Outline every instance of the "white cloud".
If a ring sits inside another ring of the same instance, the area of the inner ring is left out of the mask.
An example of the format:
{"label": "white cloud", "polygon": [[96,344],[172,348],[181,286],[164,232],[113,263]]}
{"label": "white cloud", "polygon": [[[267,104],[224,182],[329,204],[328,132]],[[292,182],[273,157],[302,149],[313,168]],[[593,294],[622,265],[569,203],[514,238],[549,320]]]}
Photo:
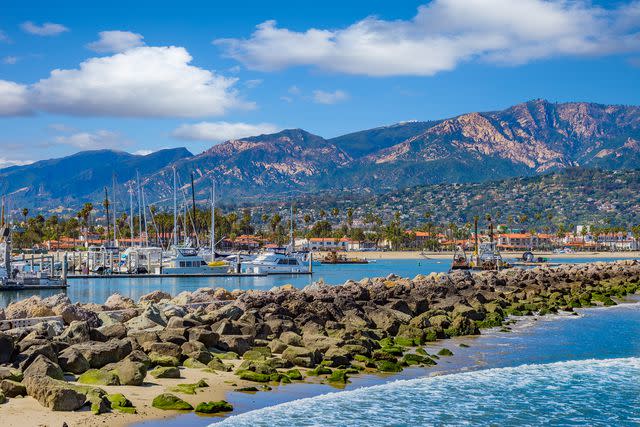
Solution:
{"label": "white cloud", "polygon": [[213,43],[224,47],[229,55],[252,69],[270,71],[295,66],[313,66],[335,72],[373,76],[418,75],[427,76],[453,69],[461,63],[473,60],[504,64],[520,64],[538,59],[563,56],[605,55],[640,51],[640,1],[636,0],[624,5],[608,9],[596,6],[587,0],[435,0],[418,8],[416,16],[410,20],[385,21],[375,17],[369,17],[342,29],[330,30],[312,28],[302,32],[278,28],[275,21],[267,21],[259,25],[249,39],[218,39]]}
{"label": "white cloud", "polygon": [[332,92],[328,92],[320,90],[314,90],[313,93],[313,99],[315,103],[326,104],[334,104],[348,99],[348,94],[341,90],[336,90]]}
{"label": "white cloud", "polygon": [[71,31],[63,25],[54,23],[45,23],[41,25],[37,25],[30,21],[27,21],[21,24],[21,28],[26,32],[34,35],[45,36],[55,36],[65,32]]}
{"label": "white cloud", "polygon": [[34,162],[33,160],[18,160],[8,159],[4,157],[0,157],[0,169],[9,167],[14,166],[20,166],[30,164]]}
{"label": "white cloud", "polygon": [[135,155],[146,156],[153,153],[154,152],[153,150],[141,149],[142,150],[138,150],[132,153],[133,154]]}
{"label": "white cloud", "polygon": [[127,145],[129,142],[120,136],[118,133],[106,130],[98,130],[94,132],[83,132],[75,133],[70,135],[58,136],[54,138],[54,141],[59,144],[68,145],[79,148],[84,150],[89,149],[114,148],[122,148],[123,145]]}
{"label": "white cloud", "polygon": [[67,133],[77,131],[74,127],[67,125],[63,123],[52,123],[48,125],[49,129],[56,132]]}
{"label": "white cloud", "polygon": [[234,86],[238,79],[225,77],[189,64],[192,58],[183,47],[138,47],[111,56],[89,59],[81,63],[78,69],[53,70],[49,78],[41,80],[30,87],[30,96],[35,108],[49,112],[85,116],[169,117],[197,117],[221,115],[234,108],[254,108],[253,104],[240,100]]}
{"label": "white cloud", "polygon": [[139,47],[144,45],[143,38],[141,34],[125,31],[112,30],[114,31],[103,31],[99,33],[99,40],[88,44],[87,48],[99,53],[117,53],[125,51],[132,48]]}
{"label": "white cloud", "polygon": [[7,56],[2,59],[3,64],[12,65],[16,64],[19,60],[20,58],[16,56]]}
{"label": "white cloud", "polygon": [[219,122],[201,122],[199,123],[182,125],[172,132],[172,136],[180,139],[219,142],[264,134],[269,134],[277,132],[281,128],[269,123],[252,124],[237,122],[239,123]]}
{"label": "white cloud", "polygon": [[28,100],[28,90],[27,86],[10,81],[0,80],[0,116],[17,115],[22,115],[29,114],[31,111]]}
{"label": "white cloud", "polygon": [[247,88],[251,89],[255,88],[259,86],[263,83],[263,80],[261,79],[250,79],[252,80],[248,80],[244,83]]}

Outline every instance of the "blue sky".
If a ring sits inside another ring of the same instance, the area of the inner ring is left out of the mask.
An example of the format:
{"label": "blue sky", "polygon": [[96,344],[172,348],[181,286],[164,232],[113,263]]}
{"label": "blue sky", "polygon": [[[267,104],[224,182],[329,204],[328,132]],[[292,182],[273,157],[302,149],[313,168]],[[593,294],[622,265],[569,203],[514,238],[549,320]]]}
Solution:
{"label": "blue sky", "polygon": [[500,109],[529,99],[545,98],[551,101],[586,101],[617,104],[640,104],[640,1],[483,0],[385,1],[324,1],[311,5],[285,1],[203,2],[137,2],[111,1],[89,6],[87,1],[41,2],[4,0],[0,24],[0,167],[65,155],[86,149],[113,148],[135,153],[183,145],[195,153],[225,139],[296,126],[325,137],[407,120],[424,120],[447,117],[466,112]]}

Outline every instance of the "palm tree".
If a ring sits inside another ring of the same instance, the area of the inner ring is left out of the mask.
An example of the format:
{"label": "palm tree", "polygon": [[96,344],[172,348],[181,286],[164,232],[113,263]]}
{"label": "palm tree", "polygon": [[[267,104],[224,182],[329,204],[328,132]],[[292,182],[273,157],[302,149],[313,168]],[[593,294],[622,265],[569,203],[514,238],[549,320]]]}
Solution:
{"label": "palm tree", "polygon": [[28,214],[29,213],[29,209],[27,208],[23,208],[22,210],[22,214],[24,218],[24,222],[26,223]]}

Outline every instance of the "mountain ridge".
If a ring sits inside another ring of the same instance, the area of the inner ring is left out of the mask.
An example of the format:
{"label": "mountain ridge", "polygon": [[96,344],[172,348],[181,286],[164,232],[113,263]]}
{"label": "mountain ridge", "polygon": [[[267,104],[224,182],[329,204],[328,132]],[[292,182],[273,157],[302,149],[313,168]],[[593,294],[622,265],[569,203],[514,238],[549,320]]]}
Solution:
{"label": "mountain ridge", "polygon": [[[553,103],[539,98],[500,110],[485,112],[470,112],[446,119],[404,122],[351,133],[328,139],[310,133],[302,129],[287,129],[277,133],[236,139],[217,144],[197,155],[176,154],[176,158],[154,164],[157,168],[146,168],[141,180],[150,200],[164,203],[171,199],[174,167],[185,185],[190,173],[194,174],[197,199],[205,200],[208,196],[212,178],[219,184],[221,197],[232,200],[292,197],[298,194],[324,190],[352,189],[365,192],[374,192],[417,185],[447,182],[475,182],[521,176],[529,176],[576,166],[610,169],[635,168],[640,160],[640,107],[579,102]],[[39,183],[37,173],[33,172],[33,180],[23,182],[32,194]],[[93,197],[91,192],[76,195],[78,200]],[[9,188],[4,179],[0,187],[6,194]],[[0,171],[0,181],[5,177],[7,168]],[[37,201],[47,206],[46,196]],[[33,171],[38,167],[18,166]],[[29,197],[23,197],[22,204],[30,202]]]}

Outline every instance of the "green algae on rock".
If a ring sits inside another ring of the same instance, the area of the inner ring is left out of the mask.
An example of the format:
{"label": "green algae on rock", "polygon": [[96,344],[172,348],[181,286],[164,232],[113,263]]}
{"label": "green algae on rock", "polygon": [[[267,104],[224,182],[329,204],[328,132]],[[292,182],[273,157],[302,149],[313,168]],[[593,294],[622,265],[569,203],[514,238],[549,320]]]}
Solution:
{"label": "green algae on rock", "polygon": [[152,402],[152,406],[159,409],[168,410],[193,410],[193,406],[176,396],[172,394],[168,393],[164,393],[155,397]]}

